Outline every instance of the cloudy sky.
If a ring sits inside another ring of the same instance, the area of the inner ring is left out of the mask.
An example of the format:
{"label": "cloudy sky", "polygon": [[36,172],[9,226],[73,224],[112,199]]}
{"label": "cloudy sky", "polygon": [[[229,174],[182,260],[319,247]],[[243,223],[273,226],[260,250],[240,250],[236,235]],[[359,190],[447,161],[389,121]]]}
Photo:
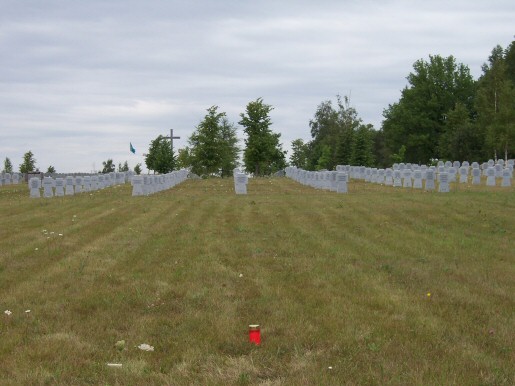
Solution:
{"label": "cloudy sky", "polygon": [[[511,0],[404,1],[298,0],[183,0],[0,0],[0,160],[10,157],[16,171],[26,150],[33,152],[40,170],[45,171],[51,164],[60,172],[88,172],[102,168],[102,161],[112,158],[116,164],[127,160],[131,168],[138,162],[144,163],[143,155],[152,139],[173,129],[181,139],[174,142],[175,149],[187,146],[187,139],[212,105],[218,105],[235,124],[248,102],[260,97],[275,108],[271,114],[274,131],[281,132],[285,150],[295,138],[310,139],[309,124],[318,104],[337,95],[348,95],[363,121],[380,129],[383,109],[397,101],[414,62],[431,54],[452,55],[461,63],[468,65],[475,79],[481,74],[481,67],[496,44],[507,47],[514,38],[515,3]],[[136,155],[129,153],[129,141],[137,149]]]}

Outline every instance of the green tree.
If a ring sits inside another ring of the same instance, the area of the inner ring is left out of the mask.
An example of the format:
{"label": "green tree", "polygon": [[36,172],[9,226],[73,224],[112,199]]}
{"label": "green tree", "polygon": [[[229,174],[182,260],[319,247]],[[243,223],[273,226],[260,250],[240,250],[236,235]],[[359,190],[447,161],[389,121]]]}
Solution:
{"label": "green tree", "polygon": [[354,138],[352,149],[351,162],[352,165],[361,166],[365,166],[370,167],[374,165],[373,145],[373,129],[371,125],[360,125],[355,133]]}
{"label": "green tree", "polygon": [[506,61],[506,56],[513,55],[514,47],[513,41],[510,47],[506,52],[500,46],[496,46],[493,50],[489,58],[489,63],[483,65],[483,73],[478,82],[478,88],[476,100],[477,116],[477,128],[482,131],[484,139],[484,153],[485,157],[492,157],[497,156],[509,158],[515,156],[515,86],[512,81],[513,74],[509,71],[512,65],[510,56]]}
{"label": "green tree", "polygon": [[36,161],[32,152],[29,149],[29,151],[25,153],[23,157],[23,161],[19,168],[21,173],[27,173],[35,170],[36,166]]}
{"label": "green tree", "polygon": [[218,112],[218,106],[212,106],[207,109],[207,113],[188,140],[191,147],[190,153],[192,168],[193,172],[200,175],[217,175],[226,176],[231,174],[232,170],[235,166],[238,153],[236,131],[233,125],[229,123],[224,112]]}
{"label": "green tree", "polygon": [[51,164],[48,168],[46,173],[51,174],[56,173],[56,170]]}
{"label": "green tree", "polygon": [[140,175],[142,171],[141,165],[142,167],[141,163],[137,163],[135,167],[134,168],[134,172],[138,175]]}
{"label": "green tree", "polygon": [[420,59],[413,64],[414,71],[407,76],[409,86],[403,88],[399,102],[390,105],[383,113],[385,119],[383,123],[386,145],[391,153],[396,153],[403,144],[406,148],[405,159],[409,162],[427,162],[432,158],[439,157],[439,147],[440,137],[445,130],[445,122],[448,112],[454,108],[457,102],[461,102],[466,108],[470,115],[474,114],[473,110],[475,91],[475,83],[468,68],[462,64],[457,64],[453,56],[445,58],[438,55],[434,56],[429,55],[429,62]]}
{"label": "green tree", "polygon": [[236,128],[234,124],[230,123],[226,117],[223,117],[222,120],[220,130],[222,142],[221,151],[222,156],[221,171],[221,176],[224,177],[232,176],[234,170],[238,165],[238,157],[241,149],[237,146],[239,141],[236,134]]}
{"label": "green tree", "polygon": [[322,102],[317,108],[314,117],[309,123],[311,130],[312,140],[309,146],[308,169],[316,169],[321,167],[321,163],[328,169],[334,169],[337,164],[350,164],[355,131],[362,123],[355,108],[350,106],[350,100],[348,96],[342,97],[337,94],[336,109],[330,100]]}
{"label": "green tree", "polygon": [[13,172],[13,168],[11,160],[7,157],[6,157],[4,161],[4,173],[11,173]]}
{"label": "green tree", "polygon": [[240,114],[241,119],[238,123],[243,126],[246,135],[243,159],[246,171],[257,176],[268,175],[277,171],[285,167],[285,153],[282,149],[282,145],[279,142],[280,134],[272,132],[270,128],[272,123],[269,115],[273,107],[270,105],[264,104],[262,98],[258,99],[249,103],[246,108],[246,112]]}
{"label": "green tree", "polygon": [[149,151],[145,158],[145,162],[148,169],[158,173],[164,174],[173,171],[175,167],[176,162],[174,154],[171,148],[170,144],[166,138],[160,135],[150,143]]}
{"label": "green tree", "polygon": [[293,141],[292,140],[291,145],[292,153],[290,157],[290,165],[305,169],[307,168],[307,164],[309,148],[307,144],[306,145],[302,139],[297,139]]}
{"label": "green tree", "polygon": [[105,173],[103,174],[114,172],[115,170],[115,166],[112,159],[108,159],[107,161],[103,161],[102,164],[103,164],[103,168],[101,173]]}
{"label": "green tree", "polygon": [[126,160],[123,165],[120,162],[118,165],[118,172],[126,172],[130,170],[128,164],[128,163]]}
{"label": "green tree", "polygon": [[192,166],[192,160],[191,151],[189,147],[185,147],[183,148],[178,150],[178,153],[176,161],[176,166],[179,170],[180,169],[186,168]]}

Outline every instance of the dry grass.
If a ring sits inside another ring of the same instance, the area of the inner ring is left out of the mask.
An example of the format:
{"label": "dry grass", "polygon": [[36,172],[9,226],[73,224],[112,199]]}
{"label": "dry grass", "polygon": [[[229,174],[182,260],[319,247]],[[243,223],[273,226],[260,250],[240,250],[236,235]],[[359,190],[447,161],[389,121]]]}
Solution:
{"label": "dry grass", "polygon": [[[257,384],[266,385],[357,384],[441,384],[514,385],[514,357],[515,189],[453,185],[452,193],[440,194],[351,182],[348,195],[317,191],[285,179],[251,179],[247,196],[234,196],[232,180],[187,181],[174,189],[148,197],[130,197],[130,186],[115,187],[91,194],[49,199],[29,199],[26,187],[0,187],[0,211],[3,215],[0,248],[0,384],[74,384],[136,385],[147,384]],[[263,343],[258,348],[247,343],[247,325],[256,323],[262,325]],[[156,347],[154,352],[144,352],[135,347],[144,342]],[[114,343],[125,339],[126,346],[119,351]],[[122,369],[108,367],[106,363],[122,363]]]}

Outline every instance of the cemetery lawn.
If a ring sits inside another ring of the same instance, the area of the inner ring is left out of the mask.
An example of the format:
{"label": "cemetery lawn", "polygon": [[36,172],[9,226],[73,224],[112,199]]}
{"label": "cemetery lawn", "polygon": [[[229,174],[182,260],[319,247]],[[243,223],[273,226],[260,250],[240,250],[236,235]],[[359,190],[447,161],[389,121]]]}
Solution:
{"label": "cemetery lawn", "polygon": [[[247,196],[235,196],[232,178],[188,181],[172,189],[147,197],[132,197],[129,184],[91,193],[48,199],[30,199],[26,185],[0,187],[0,385],[189,385],[338,385],[342,384],[419,385],[515,385],[515,188],[451,185],[451,193],[439,194],[351,181],[347,195],[315,190],[283,178],[249,180]],[[255,346],[248,342],[248,324],[260,324],[263,344]],[[154,346],[154,351],[142,351],[137,346],[144,343]],[[109,368],[108,363],[123,365]]]}

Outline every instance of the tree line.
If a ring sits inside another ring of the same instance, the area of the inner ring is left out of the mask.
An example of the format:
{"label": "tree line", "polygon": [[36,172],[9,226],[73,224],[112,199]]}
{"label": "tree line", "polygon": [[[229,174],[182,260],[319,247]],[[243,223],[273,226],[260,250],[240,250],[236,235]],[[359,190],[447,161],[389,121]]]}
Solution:
{"label": "tree line", "polygon": [[374,130],[371,125],[363,123],[347,97],[338,96],[335,105],[330,100],[322,102],[317,108],[313,118],[310,122],[311,140],[306,143],[300,138],[292,142],[291,164],[308,170],[331,169],[340,164],[387,167],[396,162],[432,163],[438,160],[473,160],[478,161],[497,158],[515,158],[515,40],[505,49],[497,45],[482,68],[482,74],[477,81],[473,79],[467,66],[457,62],[453,56],[430,55],[428,60],[417,60],[413,66],[413,70],[407,77],[408,84],[402,91],[399,101],[388,106],[383,112],[384,119],[380,130]]}

